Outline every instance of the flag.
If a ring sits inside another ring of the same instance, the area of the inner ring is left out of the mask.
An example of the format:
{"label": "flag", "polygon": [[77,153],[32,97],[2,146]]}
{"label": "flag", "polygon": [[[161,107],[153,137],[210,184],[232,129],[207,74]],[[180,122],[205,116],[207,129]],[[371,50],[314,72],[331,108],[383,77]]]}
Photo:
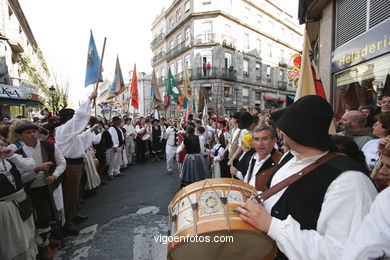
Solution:
{"label": "flag", "polygon": [[179,103],[177,107],[177,108],[179,112],[181,108],[185,108],[186,110],[188,101],[187,98],[182,94],[182,90],[181,86],[178,86],[179,91],[181,95],[178,98]]}
{"label": "flag", "polygon": [[[96,47],[93,35],[91,29],[90,34],[90,39],[88,47],[87,65],[86,69],[85,86],[86,87],[91,84],[92,84],[96,83],[99,71],[100,61],[99,55],[96,49]],[[103,82],[103,79],[101,74],[100,77],[99,82]]]}
{"label": "flag", "polygon": [[166,109],[170,106],[170,96],[169,94],[165,94],[164,97],[164,101],[163,108]]}
{"label": "flag", "polygon": [[166,85],[166,93],[171,95],[173,98],[176,104],[179,104],[179,100],[178,98],[182,95],[179,90],[178,85],[173,76],[170,68],[169,67],[168,74]]}
{"label": "flag", "polygon": [[[304,37],[304,42],[302,54],[301,72],[299,77],[298,84],[298,88],[297,88],[294,102],[304,96],[309,95],[318,95],[322,97],[327,100],[325,93],[316,64],[314,62],[314,55],[311,57],[310,53],[314,54],[313,53],[307,32],[305,30]],[[331,122],[329,129],[329,134],[336,134],[334,122]]]}
{"label": "flag", "polygon": [[120,94],[124,91],[125,87],[124,81],[123,78],[119,61],[119,57],[117,56],[115,72],[114,79],[111,86],[109,90],[110,93],[109,93],[107,98],[112,98],[119,95]]}
{"label": "flag", "polygon": [[205,125],[206,120],[207,122],[208,116],[208,109],[207,104],[204,100],[204,103],[202,115],[202,121]]}
{"label": "flag", "polygon": [[191,84],[189,79],[189,75],[187,67],[186,66],[183,75],[183,83],[182,87],[183,95],[189,100],[193,99],[192,98],[191,91]]}
{"label": "flag", "polygon": [[188,117],[190,112],[189,111],[189,106],[187,106],[184,117],[184,125],[187,125],[188,121]]}
{"label": "flag", "polygon": [[154,69],[153,71],[152,78],[151,86],[152,84],[152,97],[153,107],[155,107],[162,102],[162,99],[160,94],[159,89],[157,85],[157,81]]}
{"label": "flag", "polygon": [[155,109],[154,112],[154,118],[158,120],[159,120],[159,114],[157,109]]}
{"label": "flag", "polygon": [[192,101],[192,113],[197,114],[195,100],[195,98],[193,98]]}
{"label": "flag", "polygon": [[136,71],[136,64],[134,64],[134,68],[132,77],[131,88],[131,105],[138,110],[139,109],[138,102],[138,87]]}

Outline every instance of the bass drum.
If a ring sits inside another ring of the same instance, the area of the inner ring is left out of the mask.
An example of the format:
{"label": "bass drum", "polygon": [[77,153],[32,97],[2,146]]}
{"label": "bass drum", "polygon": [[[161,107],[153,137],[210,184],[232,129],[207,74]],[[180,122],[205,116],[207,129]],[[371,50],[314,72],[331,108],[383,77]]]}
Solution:
{"label": "bass drum", "polygon": [[221,178],[219,179],[208,179],[194,183],[185,187],[174,196],[168,208],[170,236],[175,236],[173,240],[168,243],[168,259],[172,259],[176,260],[187,259],[201,260],[216,259],[264,260],[273,259],[276,255],[276,249],[275,242],[264,233],[260,232],[254,227],[240,218],[238,212],[234,210],[252,195],[256,195],[257,191],[251,186],[241,181],[231,178]]}
{"label": "bass drum", "polygon": [[142,136],[142,140],[145,141],[150,139],[150,134],[146,134]]}

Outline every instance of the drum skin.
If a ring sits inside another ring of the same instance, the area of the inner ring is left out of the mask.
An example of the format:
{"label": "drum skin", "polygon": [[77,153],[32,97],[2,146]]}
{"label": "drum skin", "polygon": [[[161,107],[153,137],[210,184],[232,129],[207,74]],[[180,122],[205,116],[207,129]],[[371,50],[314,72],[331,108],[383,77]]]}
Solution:
{"label": "drum skin", "polygon": [[150,134],[146,134],[142,136],[142,140],[145,141],[150,139]]}
{"label": "drum skin", "polygon": [[[174,196],[168,208],[170,235],[183,238],[197,235],[199,241],[204,241],[207,237],[212,241],[215,236],[231,236],[234,242],[201,242],[173,241],[168,244],[168,259],[194,259],[198,260],[215,259],[229,259],[252,260],[261,259],[266,260],[275,258],[276,252],[275,242],[265,234],[259,231],[254,227],[240,218],[238,213],[234,211],[241,203],[246,201],[250,196],[257,194],[256,190],[251,186],[241,181],[230,178],[221,178],[217,179],[208,179],[194,183],[185,187]],[[221,200],[220,197],[226,198]]]}

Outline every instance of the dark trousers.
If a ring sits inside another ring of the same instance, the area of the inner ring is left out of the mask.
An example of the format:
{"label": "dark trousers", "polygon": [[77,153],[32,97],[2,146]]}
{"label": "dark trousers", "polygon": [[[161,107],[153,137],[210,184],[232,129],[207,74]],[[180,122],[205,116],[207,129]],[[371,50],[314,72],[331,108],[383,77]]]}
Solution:
{"label": "dark trousers", "polygon": [[80,197],[79,196],[80,183],[83,169],[83,164],[68,164],[63,175],[64,175],[63,186],[64,203],[65,215],[66,225],[70,226],[75,225],[73,221],[76,216],[78,212],[79,202]]}
{"label": "dark trousers", "polygon": [[52,209],[49,191],[47,186],[41,186],[43,187],[31,188],[30,187],[29,193],[33,206],[35,210],[36,214],[35,224],[38,229],[45,229],[49,227],[52,214]]}

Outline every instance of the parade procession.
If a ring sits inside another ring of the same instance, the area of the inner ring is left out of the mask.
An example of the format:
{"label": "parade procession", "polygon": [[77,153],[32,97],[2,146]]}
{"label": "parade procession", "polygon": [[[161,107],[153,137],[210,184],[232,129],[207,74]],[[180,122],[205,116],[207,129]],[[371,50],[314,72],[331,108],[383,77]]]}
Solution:
{"label": "parade procession", "polygon": [[390,259],[390,2],[374,0],[234,0],[100,1],[0,0],[0,260],[129,259],[207,260],[336,259],[345,260]]}

